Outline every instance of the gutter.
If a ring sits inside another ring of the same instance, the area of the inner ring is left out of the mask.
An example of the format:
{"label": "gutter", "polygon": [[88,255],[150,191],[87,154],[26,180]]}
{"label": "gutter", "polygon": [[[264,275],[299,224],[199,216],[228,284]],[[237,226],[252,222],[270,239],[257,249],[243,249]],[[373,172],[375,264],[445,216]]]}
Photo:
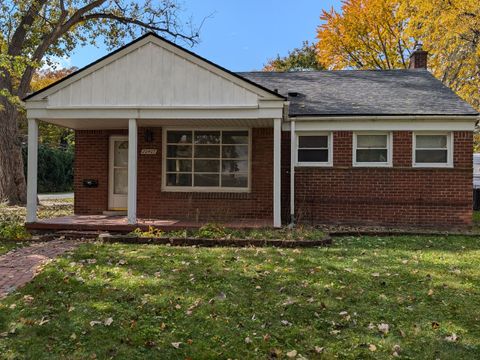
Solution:
{"label": "gutter", "polygon": [[403,115],[399,116],[379,115],[359,115],[355,116],[351,115],[343,116],[290,116],[287,118],[291,121],[295,120],[300,121],[330,121],[334,120],[337,121],[341,120],[348,121],[363,121],[367,120],[374,121],[397,120],[402,120],[406,121],[417,120],[421,121],[438,120],[448,121],[457,120],[461,120],[478,121],[480,115],[476,114],[470,115]]}

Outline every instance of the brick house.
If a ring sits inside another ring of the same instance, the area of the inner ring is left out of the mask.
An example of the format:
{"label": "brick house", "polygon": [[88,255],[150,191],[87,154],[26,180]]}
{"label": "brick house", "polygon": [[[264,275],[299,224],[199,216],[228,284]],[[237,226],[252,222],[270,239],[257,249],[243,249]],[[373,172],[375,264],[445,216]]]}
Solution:
{"label": "brick house", "polygon": [[419,49],[413,53],[409,70],[374,71],[268,72],[233,73],[154,34],[148,34],[25,99],[29,124],[28,193],[28,223],[33,229],[36,222],[38,122],[42,121],[75,129],[75,216],[124,216],[132,227],[142,219],[187,219],[196,223],[209,221],[228,222],[240,219],[262,221],[264,225],[277,227],[291,222],[304,223],[393,224],[397,225],[454,226],[470,224],[472,212],[472,137],[478,114],[426,70],[427,54]]}

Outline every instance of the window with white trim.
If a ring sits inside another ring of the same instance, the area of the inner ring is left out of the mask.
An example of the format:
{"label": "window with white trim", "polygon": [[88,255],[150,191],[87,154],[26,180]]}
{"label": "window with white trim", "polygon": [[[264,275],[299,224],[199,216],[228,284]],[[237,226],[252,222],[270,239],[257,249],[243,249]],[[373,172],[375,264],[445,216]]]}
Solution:
{"label": "window with white trim", "polygon": [[309,134],[301,133],[297,135],[297,165],[304,166],[326,166],[331,165],[332,161],[331,141],[331,137],[329,133],[315,134]]}
{"label": "window with white trim", "polygon": [[354,133],[353,145],[353,166],[391,166],[392,160],[391,137],[391,133]]}
{"label": "window with white trim", "polygon": [[447,167],[452,166],[453,162],[451,138],[451,133],[434,134],[432,133],[428,134],[414,133],[413,150],[413,165],[417,167]]}
{"label": "window with white trim", "polygon": [[221,191],[229,190],[236,191],[249,189],[249,172],[250,134],[249,130],[166,130],[165,168],[165,188],[175,190],[203,190],[211,191],[217,189]]}

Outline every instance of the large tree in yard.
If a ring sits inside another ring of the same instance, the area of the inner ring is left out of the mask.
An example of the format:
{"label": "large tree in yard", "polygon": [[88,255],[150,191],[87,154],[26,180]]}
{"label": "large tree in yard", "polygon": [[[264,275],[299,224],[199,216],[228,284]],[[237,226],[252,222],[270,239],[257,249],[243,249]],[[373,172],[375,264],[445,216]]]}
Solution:
{"label": "large tree in yard", "polygon": [[67,56],[78,46],[95,43],[100,38],[111,48],[120,45],[125,38],[132,38],[145,31],[154,31],[174,39],[181,39],[193,45],[198,39],[198,29],[194,28],[190,21],[181,21],[181,9],[175,0],[146,0],[141,2],[125,0],[6,0],[0,4],[0,201],[7,201],[11,204],[23,204],[26,199],[26,184],[24,174],[18,121],[22,116],[22,107],[21,100],[31,89],[32,78],[37,70],[45,64],[50,63],[53,58]]}

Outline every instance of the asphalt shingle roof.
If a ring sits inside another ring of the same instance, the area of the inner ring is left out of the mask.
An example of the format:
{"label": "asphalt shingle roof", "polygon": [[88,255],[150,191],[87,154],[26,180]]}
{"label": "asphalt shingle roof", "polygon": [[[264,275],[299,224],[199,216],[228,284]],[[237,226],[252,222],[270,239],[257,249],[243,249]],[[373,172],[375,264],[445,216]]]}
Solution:
{"label": "asphalt shingle roof", "polygon": [[291,92],[297,92],[298,96],[288,96],[290,103],[290,116],[311,116],[384,115],[476,115],[477,111],[461,99],[452,91],[427,71],[415,69],[416,70],[353,70],[298,72],[243,72],[237,74],[272,90],[277,90],[282,95],[286,96]]}

